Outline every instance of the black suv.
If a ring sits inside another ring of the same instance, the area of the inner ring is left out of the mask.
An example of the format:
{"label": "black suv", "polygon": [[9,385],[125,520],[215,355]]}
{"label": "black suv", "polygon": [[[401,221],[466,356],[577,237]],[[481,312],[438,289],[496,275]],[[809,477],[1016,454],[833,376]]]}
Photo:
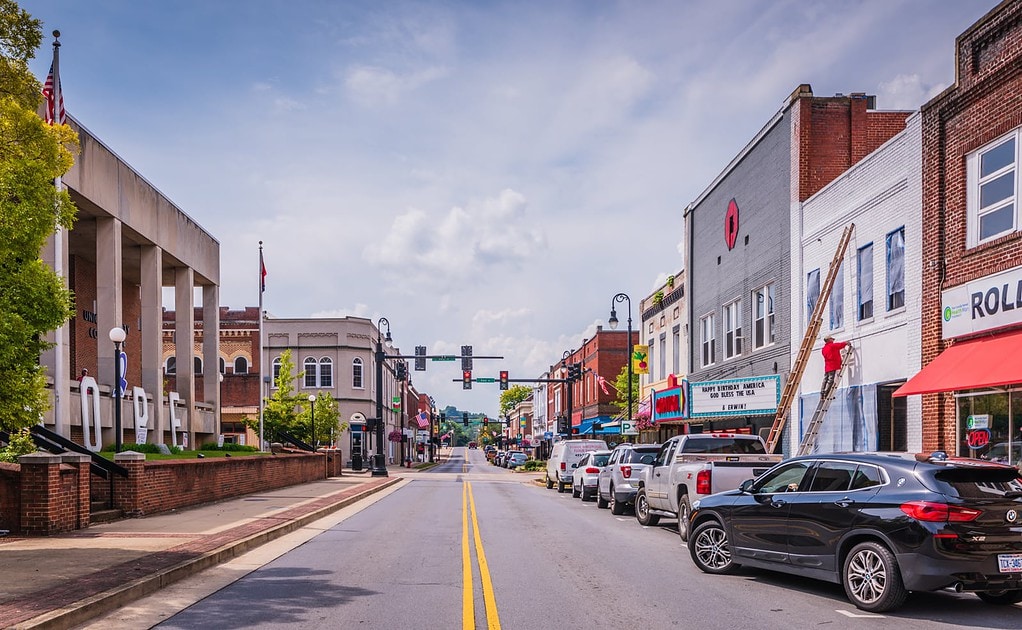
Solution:
{"label": "black suv", "polygon": [[754,480],[745,481],[738,490],[709,496],[693,504],[688,545],[693,562],[705,573],[728,574],[741,565],[780,571],[842,584],[849,600],[860,609],[878,613],[902,605],[909,591],[931,591],[951,587],[960,592],[969,591],[990,604],[1012,604],[1022,601],[1022,478],[1015,467],[978,460],[951,458],[940,452],[925,457],[900,454],[821,454],[792,458],[777,465]]}

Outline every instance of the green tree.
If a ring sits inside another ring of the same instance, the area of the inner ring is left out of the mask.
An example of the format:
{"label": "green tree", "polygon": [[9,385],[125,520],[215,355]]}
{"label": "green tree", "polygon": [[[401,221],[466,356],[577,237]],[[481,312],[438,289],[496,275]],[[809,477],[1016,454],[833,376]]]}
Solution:
{"label": "green tree", "polygon": [[[331,443],[338,433],[348,428],[348,422],[341,423],[338,403],[329,392],[317,392],[314,407],[315,414],[313,419],[308,408],[303,413],[303,417],[305,430],[295,432],[300,436],[307,439],[311,432],[312,419],[315,421],[315,435],[311,444]],[[306,408],[310,407],[306,398]]]}
{"label": "green tree", "polygon": [[[279,371],[274,383],[275,388],[270,397],[264,399],[263,421],[265,440],[274,441],[279,431],[283,430],[294,436],[309,438],[311,431],[307,417],[308,400],[306,396],[296,395],[294,384],[296,379],[304,378],[304,370],[295,374],[290,350],[286,350],[281,354]],[[251,419],[246,417],[243,421],[251,430],[258,431],[259,423],[258,419]],[[301,414],[298,410],[300,405],[304,405]]]}
{"label": "green tree", "polygon": [[500,395],[500,403],[499,412],[502,419],[504,417],[519,404],[529,398],[532,394],[531,388],[523,385],[513,385],[507,390],[503,391]]}
{"label": "green tree", "polygon": [[32,18],[12,0],[0,0],[0,429],[13,430],[36,424],[50,403],[45,386],[45,371],[39,364],[39,356],[49,345],[45,340],[45,334],[63,325],[73,314],[72,297],[60,277],[41,260],[40,253],[46,241],[59,228],[70,229],[77,211],[65,190],[57,191],[52,182],[71,168],[77,147],[77,135],[66,125],[47,125],[36,113],[42,101],[40,84],[27,68],[42,40],[41,21]]}
{"label": "green tree", "polygon": [[[616,390],[617,397],[615,403],[623,416],[627,416],[628,412],[628,366],[625,365],[617,376],[613,385]],[[632,397],[632,415],[634,416],[638,409],[639,401],[639,375],[633,373],[631,385]]]}

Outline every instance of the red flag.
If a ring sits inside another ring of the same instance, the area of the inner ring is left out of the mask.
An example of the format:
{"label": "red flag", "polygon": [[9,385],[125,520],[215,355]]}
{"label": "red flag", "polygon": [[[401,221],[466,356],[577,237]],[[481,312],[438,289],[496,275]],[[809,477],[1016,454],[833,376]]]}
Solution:
{"label": "red flag", "polygon": [[265,280],[267,272],[263,259],[262,252],[260,249],[260,264],[261,272],[260,270],[261,278],[260,282],[261,286],[261,293],[265,291]]}
{"label": "red flag", "polygon": [[46,99],[45,121],[49,124],[65,124],[66,120],[66,114],[63,101],[62,92],[60,86],[59,76],[54,70],[54,64],[51,63],[51,66],[43,88],[42,93]]}
{"label": "red flag", "polygon": [[594,373],[597,382],[601,389],[604,394],[609,394],[607,387],[606,380],[605,378]]}

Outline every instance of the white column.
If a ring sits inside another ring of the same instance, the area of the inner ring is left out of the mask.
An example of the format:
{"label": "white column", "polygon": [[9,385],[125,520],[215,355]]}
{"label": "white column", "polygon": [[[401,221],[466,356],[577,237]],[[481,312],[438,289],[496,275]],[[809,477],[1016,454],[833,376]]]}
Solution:
{"label": "white column", "polygon": [[213,405],[214,419],[214,437],[221,432],[220,426],[221,414],[219,367],[219,306],[218,287],[214,285],[202,285],[203,317],[202,353],[204,366],[203,400]]}
{"label": "white column", "polygon": [[[65,437],[70,437],[70,408],[71,404],[70,383],[77,375],[72,373],[70,362],[70,327],[66,324],[46,335],[47,341],[56,345],[42,353],[41,360],[53,382],[53,406],[52,417],[55,431]],[[58,229],[48,239],[42,253],[44,262],[60,276],[62,287],[68,288],[66,273],[68,266],[68,230]]]}
{"label": "white column", "polygon": [[152,443],[165,443],[166,415],[162,402],[166,399],[163,380],[162,343],[162,249],[155,245],[142,245],[141,250],[140,276],[141,280],[141,341],[140,345],[142,385],[153,403],[153,409],[150,415],[151,421]]}
{"label": "white column", "polygon": [[[108,336],[111,328],[123,326],[122,317],[122,224],[120,220],[112,217],[103,217],[96,220],[97,233],[96,238],[97,336],[98,373],[95,378],[99,384],[113,389],[115,372],[114,359],[115,348]],[[121,350],[127,353],[138,347],[139,339],[136,335],[127,337]]]}
{"label": "white column", "polygon": [[194,272],[191,268],[182,267],[175,269],[175,345],[176,367],[176,390],[184,403],[186,422],[181,429],[188,434],[188,449],[195,449],[195,397],[194,360],[195,338],[194,311]]}

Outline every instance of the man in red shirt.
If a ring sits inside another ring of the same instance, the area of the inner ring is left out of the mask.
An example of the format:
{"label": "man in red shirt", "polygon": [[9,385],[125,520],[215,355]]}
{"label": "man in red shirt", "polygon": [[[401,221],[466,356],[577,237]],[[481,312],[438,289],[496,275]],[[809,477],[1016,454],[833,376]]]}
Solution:
{"label": "man in red shirt", "polygon": [[825,343],[822,349],[825,365],[824,364],[825,373],[823,383],[821,387],[821,395],[826,396],[834,384],[836,373],[841,368],[842,362],[842,350],[850,344],[847,342],[835,342],[834,338],[828,335],[824,339]]}

